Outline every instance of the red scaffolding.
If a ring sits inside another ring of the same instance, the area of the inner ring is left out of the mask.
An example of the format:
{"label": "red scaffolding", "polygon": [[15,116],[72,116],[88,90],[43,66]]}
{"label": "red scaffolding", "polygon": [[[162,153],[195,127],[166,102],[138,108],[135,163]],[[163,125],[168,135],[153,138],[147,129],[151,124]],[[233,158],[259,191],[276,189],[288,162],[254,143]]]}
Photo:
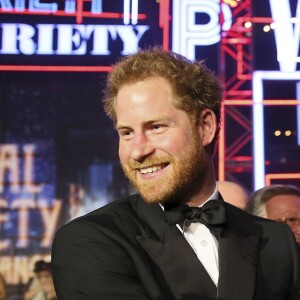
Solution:
{"label": "red scaffolding", "polygon": [[[252,92],[252,43],[251,8],[251,0],[240,1],[228,0],[222,0],[221,5],[225,4],[231,6],[232,16],[232,25],[230,29],[225,31],[221,29],[221,77],[223,82],[224,88],[223,125],[220,134],[218,157],[218,179],[239,181],[240,174],[244,173],[252,179],[252,119],[251,114]],[[221,28],[224,22],[224,19],[221,12]]]}

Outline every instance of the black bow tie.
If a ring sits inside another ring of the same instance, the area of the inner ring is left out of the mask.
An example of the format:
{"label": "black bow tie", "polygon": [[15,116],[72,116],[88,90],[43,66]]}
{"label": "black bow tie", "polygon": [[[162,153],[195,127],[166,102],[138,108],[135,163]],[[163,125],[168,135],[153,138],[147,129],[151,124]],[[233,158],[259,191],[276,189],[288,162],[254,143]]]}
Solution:
{"label": "black bow tie", "polygon": [[220,234],[223,230],[223,226],[227,221],[226,215],[226,211],[224,206],[224,202],[219,200],[211,200],[206,203],[201,207],[190,207],[184,204],[175,204],[171,203],[165,204],[164,208],[166,213],[167,223],[170,225],[181,224],[183,221],[188,220],[192,223],[195,222],[199,222],[203,224],[209,228],[213,234]]}

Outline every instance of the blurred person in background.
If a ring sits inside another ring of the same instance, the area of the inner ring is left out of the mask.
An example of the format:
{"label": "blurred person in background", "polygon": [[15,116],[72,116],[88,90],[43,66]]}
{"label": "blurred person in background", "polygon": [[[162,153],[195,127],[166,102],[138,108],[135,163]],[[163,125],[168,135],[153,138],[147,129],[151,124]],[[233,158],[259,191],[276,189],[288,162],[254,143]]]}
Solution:
{"label": "blurred person in background", "polygon": [[265,187],[258,190],[253,193],[250,199],[250,201],[247,207],[247,211],[255,215],[285,223],[290,227],[294,234],[296,239],[297,243],[300,244],[300,190],[297,186],[291,185],[272,185]]}
{"label": "blurred person in background", "polygon": [[235,182],[229,181],[218,181],[218,185],[219,191],[225,201],[243,210],[245,210],[247,205],[249,201],[249,195],[245,188],[242,185]]}
{"label": "blurred person in background", "polygon": [[35,264],[34,270],[35,276],[29,280],[29,287],[24,296],[24,300],[58,300],[55,292],[53,283],[52,274],[51,263],[43,260],[38,260]]}

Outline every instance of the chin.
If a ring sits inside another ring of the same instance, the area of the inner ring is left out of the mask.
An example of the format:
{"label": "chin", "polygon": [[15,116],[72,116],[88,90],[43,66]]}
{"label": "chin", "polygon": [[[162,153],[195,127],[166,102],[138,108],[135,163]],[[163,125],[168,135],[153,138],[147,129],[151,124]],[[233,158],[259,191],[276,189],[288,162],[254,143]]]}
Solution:
{"label": "chin", "polygon": [[139,192],[142,197],[146,203],[147,202],[149,204],[159,204],[157,203],[161,204],[165,203],[165,200],[162,198],[158,196],[151,195],[143,193],[144,192]]}
{"label": "chin", "polygon": [[159,204],[163,205],[169,203],[184,203],[183,197],[179,197],[173,194],[167,194],[163,196],[161,194],[156,196],[142,193],[140,191],[140,194],[146,203],[151,204]]}

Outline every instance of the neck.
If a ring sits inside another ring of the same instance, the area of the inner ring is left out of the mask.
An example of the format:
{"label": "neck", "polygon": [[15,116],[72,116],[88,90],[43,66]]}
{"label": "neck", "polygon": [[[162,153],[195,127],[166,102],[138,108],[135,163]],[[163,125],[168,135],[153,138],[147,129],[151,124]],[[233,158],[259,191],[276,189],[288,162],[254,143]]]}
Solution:
{"label": "neck", "polygon": [[216,186],[216,182],[214,180],[213,183],[208,186],[205,186],[205,189],[200,192],[199,194],[192,196],[190,200],[185,202],[188,206],[195,207],[197,207],[201,205],[208,200],[208,198],[212,195],[214,191]]}
{"label": "neck", "polygon": [[196,192],[192,194],[189,198],[185,203],[190,206],[195,207],[200,205],[207,201],[208,198],[212,195],[215,190],[216,186],[216,182],[213,167],[208,169],[208,171],[206,175],[202,180],[201,184]]}

